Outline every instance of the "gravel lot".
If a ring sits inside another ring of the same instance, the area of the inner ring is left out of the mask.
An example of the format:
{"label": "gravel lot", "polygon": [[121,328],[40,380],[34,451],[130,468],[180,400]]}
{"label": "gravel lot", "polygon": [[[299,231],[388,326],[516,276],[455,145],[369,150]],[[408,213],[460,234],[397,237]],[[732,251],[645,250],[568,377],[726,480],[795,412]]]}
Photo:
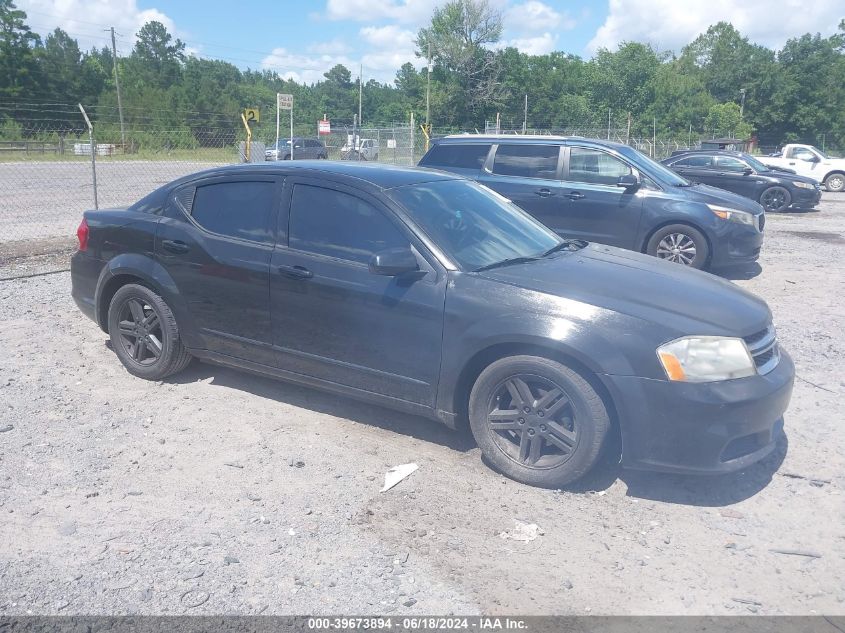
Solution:
{"label": "gravel lot", "polygon": [[[741,473],[712,479],[622,472],[609,460],[587,481],[567,491],[536,490],[505,479],[483,466],[472,441],[422,419],[206,364],[196,364],[170,382],[150,383],[128,376],[110,350],[102,332],[74,308],[68,273],[0,282],[0,338],[5,356],[0,376],[0,614],[442,613],[597,614],[845,614],[845,444],[844,311],[845,195],[826,194],[818,212],[770,215],[761,266],[730,273],[736,282],[770,301],[783,345],[794,355],[799,378],[786,419],[787,439],[769,459]],[[528,543],[499,538],[517,519],[540,525],[545,534]],[[379,493],[386,469],[414,460],[420,469],[389,492]]]}

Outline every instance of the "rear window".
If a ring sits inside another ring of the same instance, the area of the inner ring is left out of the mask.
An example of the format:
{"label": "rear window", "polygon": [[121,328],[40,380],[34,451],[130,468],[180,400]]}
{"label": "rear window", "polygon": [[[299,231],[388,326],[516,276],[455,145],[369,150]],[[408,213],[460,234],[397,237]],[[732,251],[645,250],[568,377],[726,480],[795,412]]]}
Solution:
{"label": "rear window", "polygon": [[556,145],[513,145],[505,144],[498,147],[496,151],[493,167],[493,173],[502,175],[546,179],[555,179],[557,174],[557,167],[560,147]]}
{"label": "rear window", "polygon": [[490,144],[441,144],[433,147],[420,164],[427,166],[459,168],[479,169],[483,166],[491,146]]}

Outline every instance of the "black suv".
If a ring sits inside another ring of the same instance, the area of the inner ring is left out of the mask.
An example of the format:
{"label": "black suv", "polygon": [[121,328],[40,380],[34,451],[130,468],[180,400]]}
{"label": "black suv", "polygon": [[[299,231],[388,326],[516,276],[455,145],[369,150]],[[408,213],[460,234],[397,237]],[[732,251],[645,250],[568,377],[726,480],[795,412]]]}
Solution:
{"label": "black suv", "polygon": [[612,247],[564,240],[497,194],[469,180],[439,172],[343,162],[297,161],[218,168],[169,183],[127,209],[87,211],[78,232],[79,249],[72,259],[72,295],[80,309],[110,335],[113,349],[130,374],[158,381],[185,368],[193,356],[366,400],[454,425],[467,421],[484,456],[503,473],[528,484],[558,487],[584,474],[596,461],[609,435],[621,432],[625,466],[711,474],[743,468],[771,451],[790,397],[795,369],[788,355],[778,348],[768,306],[761,300],[720,278]]}
{"label": "black suv", "polygon": [[674,262],[698,268],[715,267],[756,261],[763,241],[764,212],[761,206],[743,197],[715,188],[692,183],[627,145],[573,137],[498,135],[455,135],[439,139],[420,161],[418,165],[452,172],[474,179],[508,198],[564,237],[585,239],[646,253]]}
{"label": "black suv", "polygon": [[733,151],[707,150],[692,150],[687,152],[677,152],[661,162],[689,180],[725,189],[759,202],[768,211],[779,212],[791,209],[811,209],[819,203],[822,190],[816,181],[806,177],[770,168],[749,154]]}

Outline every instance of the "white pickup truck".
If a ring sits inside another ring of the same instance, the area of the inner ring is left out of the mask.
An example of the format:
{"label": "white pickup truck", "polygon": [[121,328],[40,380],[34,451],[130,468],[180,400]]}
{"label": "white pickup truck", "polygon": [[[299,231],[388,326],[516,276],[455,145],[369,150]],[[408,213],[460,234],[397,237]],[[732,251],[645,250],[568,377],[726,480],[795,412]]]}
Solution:
{"label": "white pickup truck", "polygon": [[812,145],[796,144],[788,144],[783,147],[779,155],[775,156],[760,157],[762,163],[775,167],[793,169],[797,174],[811,178],[824,185],[828,191],[840,192],[845,190],[845,159],[829,157]]}

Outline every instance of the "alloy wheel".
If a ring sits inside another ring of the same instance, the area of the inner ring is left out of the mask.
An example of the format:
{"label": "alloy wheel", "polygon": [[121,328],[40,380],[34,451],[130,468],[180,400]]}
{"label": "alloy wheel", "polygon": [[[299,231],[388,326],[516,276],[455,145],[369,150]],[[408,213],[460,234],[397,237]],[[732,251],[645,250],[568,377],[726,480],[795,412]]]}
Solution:
{"label": "alloy wheel", "polygon": [[787,205],[787,199],[788,193],[785,189],[778,187],[772,187],[764,192],[761,198],[761,203],[766,211],[779,211],[784,209]]}
{"label": "alloy wheel", "polygon": [[840,191],[845,189],[845,176],[835,174],[827,179],[826,184],[827,188],[831,191]]}
{"label": "alloy wheel", "polygon": [[669,261],[686,265],[691,265],[696,258],[697,250],[694,240],[688,235],[681,233],[670,233],[661,239],[657,247],[656,255],[660,258]]}
{"label": "alloy wheel", "polygon": [[535,375],[522,374],[509,377],[494,390],[488,406],[487,422],[495,444],[509,458],[523,466],[536,469],[547,469],[559,466],[571,457],[579,444],[579,435],[572,403],[562,388],[548,379]]}
{"label": "alloy wheel", "polygon": [[160,318],[154,308],[142,299],[130,297],[121,305],[118,318],[119,324],[119,341],[131,359],[136,363],[143,366],[153,365],[160,357],[163,347],[163,337]]}

